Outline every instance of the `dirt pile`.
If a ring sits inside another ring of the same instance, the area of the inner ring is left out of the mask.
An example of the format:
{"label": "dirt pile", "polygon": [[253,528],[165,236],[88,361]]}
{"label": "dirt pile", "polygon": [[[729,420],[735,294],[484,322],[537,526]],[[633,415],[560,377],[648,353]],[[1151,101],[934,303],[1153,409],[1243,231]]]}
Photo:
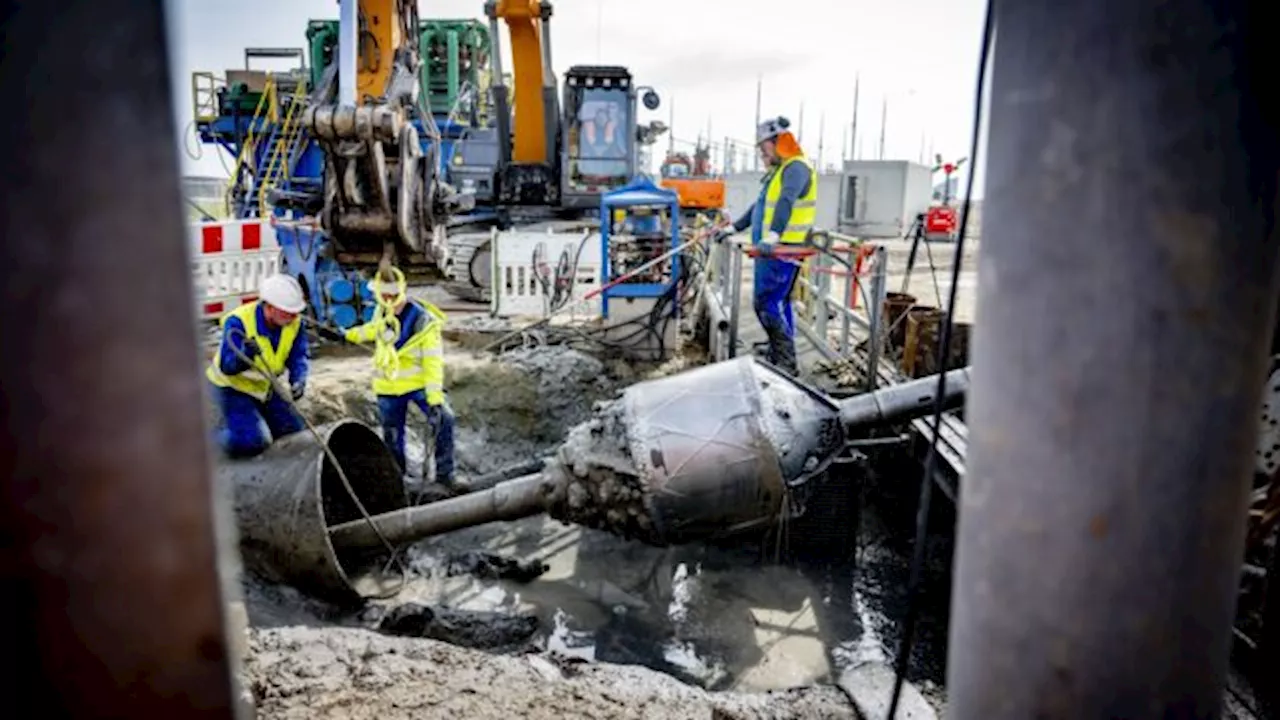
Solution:
{"label": "dirt pile", "polygon": [[458,418],[457,438],[460,468],[473,474],[490,472],[511,464],[526,461],[550,450],[564,438],[567,429],[587,419],[595,402],[612,394],[615,389],[602,363],[590,355],[566,347],[551,346],[516,350],[504,354],[495,361],[451,364],[446,384],[452,406]]}
{"label": "dirt pile", "polygon": [[346,418],[352,418],[377,428],[379,424],[376,400],[371,389],[372,365],[368,355],[353,355],[344,357],[325,357],[312,362],[310,377],[307,384],[307,393],[299,404],[299,409],[318,425]]}
{"label": "dirt pile", "polygon": [[553,655],[533,654],[518,656],[493,655],[430,640],[389,637],[359,629],[297,627],[250,630],[249,655],[242,674],[261,716],[283,720],[327,718],[394,720],[405,718],[465,718],[475,720],[594,718],[613,720],[710,719],[733,720],[808,718],[838,719],[858,717],[844,693],[835,687],[814,687],[755,694],[708,693],[647,669],[581,663]]}
{"label": "dirt pile", "polygon": [[[593,356],[567,347],[549,346],[514,350],[496,358],[449,352],[446,357],[446,390],[458,422],[455,436],[458,470],[465,475],[480,475],[535,458],[551,449],[563,439],[567,429],[587,419],[595,402],[611,395],[616,387],[608,368]],[[299,406],[317,424],[350,417],[377,428],[379,423],[376,401],[370,386],[371,370],[368,356],[327,357],[314,363],[307,395]],[[423,418],[411,411],[406,431],[406,452],[411,476],[419,477],[426,450]]]}

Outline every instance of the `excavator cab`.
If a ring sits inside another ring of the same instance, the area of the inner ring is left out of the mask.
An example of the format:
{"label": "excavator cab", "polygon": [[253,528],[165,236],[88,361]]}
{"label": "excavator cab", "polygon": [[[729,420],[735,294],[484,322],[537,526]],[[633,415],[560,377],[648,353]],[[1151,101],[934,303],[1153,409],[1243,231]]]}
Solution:
{"label": "excavator cab", "polygon": [[686,156],[682,154],[669,154],[660,167],[660,176],[664,179],[674,179],[687,178],[691,176],[692,164]]}
{"label": "excavator cab", "polygon": [[566,72],[563,101],[563,151],[561,165],[562,208],[598,207],[601,194],[627,184],[636,174],[637,127],[636,114],[636,93],[631,74],[626,68],[613,66],[574,66]]}

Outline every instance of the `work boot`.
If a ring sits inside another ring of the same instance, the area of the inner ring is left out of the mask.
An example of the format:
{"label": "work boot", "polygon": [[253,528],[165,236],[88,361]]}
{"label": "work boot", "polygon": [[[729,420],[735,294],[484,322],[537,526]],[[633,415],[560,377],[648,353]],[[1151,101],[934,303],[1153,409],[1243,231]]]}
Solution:
{"label": "work boot", "polygon": [[769,363],[794,377],[798,376],[798,371],[794,339],[790,337],[780,328],[767,327],[766,332],[768,339],[768,350],[766,358]]}
{"label": "work boot", "polygon": [[798,377],[799,371],[797,361],[793,349],[789,352],[784,349],[776,354],[776,360],[772,363],[777,367],[793,377]]}
{"label": "work boot", "polygon": [[437,484],[454,495],[465,494],[470,490],[468,483],[461,479],[451,475],[437,478]]}

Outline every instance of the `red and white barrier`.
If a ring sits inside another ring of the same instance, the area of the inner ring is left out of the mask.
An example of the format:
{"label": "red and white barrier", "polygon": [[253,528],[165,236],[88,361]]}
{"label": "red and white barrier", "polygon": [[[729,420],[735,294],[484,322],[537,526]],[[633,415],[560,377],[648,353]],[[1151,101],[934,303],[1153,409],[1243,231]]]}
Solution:
{"label": "red and white barrier", "polygon": [[197,223],[189,227],[196,299],[202,319],[214,319],[242,304],[255,300],[262,280],[279,271],[280,251],[274,227],[269,221],[254,219],[250,220],[228,220]]}

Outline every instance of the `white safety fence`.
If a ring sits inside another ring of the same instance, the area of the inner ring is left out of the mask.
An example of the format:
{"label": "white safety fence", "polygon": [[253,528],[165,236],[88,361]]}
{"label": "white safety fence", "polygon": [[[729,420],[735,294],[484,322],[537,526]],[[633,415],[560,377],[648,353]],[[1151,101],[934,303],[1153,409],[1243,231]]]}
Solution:
{"label": "white safety fence", "polygon": [[280,270],[280,251],[274,227],[269,221],[254,220],[230,220],[195,223],[189,226],[189,239],[192,251],[192,269],[198,311],[202,319],[214,319],[242,304],[255,300],[262,280]]}
{"label": "white safety fence", "polygon": [[[491,312],[498,317],[544,317],[563,307],[566,320],[598,317],[602,310],[598,296],[584,301],[585,295],[599,288],[602,259],[601,239],[598,232],[495,230],[491,247],[492,279]],[[558,307],[553,306],[558,281],[562,292],[568,295]]]}

